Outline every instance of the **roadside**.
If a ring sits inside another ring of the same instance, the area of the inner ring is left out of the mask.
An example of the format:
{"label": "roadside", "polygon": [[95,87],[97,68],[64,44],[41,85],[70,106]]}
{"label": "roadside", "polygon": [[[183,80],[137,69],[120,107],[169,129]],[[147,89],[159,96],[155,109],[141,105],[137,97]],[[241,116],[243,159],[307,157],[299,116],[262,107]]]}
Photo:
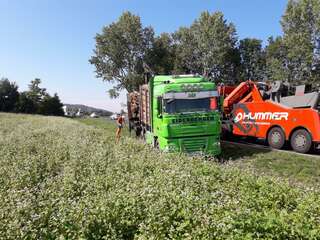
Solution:
{"label": "roadside", "polygon": [[[298,155],[294,153],[271,151],[267,149],[258,149],[251,146],[247,146],[222,143],[222,158],[224,161],[226,167],[234,167],[243,170],[249,171],[256,175],[262,175],[280,178],[294,185],[305,185],[318,188],[320,185],[320,159],[308,156]],[[115,126],[111,120],[102,118],[95,119],[87,118],[82,119],[77,119],[79,122],[99,128],[110,130],[115,128]],[[123,136],[129,137],[128,129],[126,127],[123,132]]]}
{"label": "roadside", "polygon": [[263,149],[259,149],[249,146],[230,144],[223,143],[222,146],[223,152],[222,157],[227,161],[227,165],[243,169],[249,170],[258,175],[263,175],[275,177],[279,177],[286,180],[291,184],[297,185],[306,184],[311,187],[320,187],[320,160],[314,157],[298,155],[294,153],[274,151]]}
{"label": "roadside", "polygon": [[[102,120],[81,120],[88,123],[64,118],[9,114],[0,114],[0,149],[1,177],[0,198],[7,200],[0,202],[0,215],[3,216],[0,222],[0,238],[21,239],[52,239],[61,237],[71,239],[135,239],[162,239],[173,234],[171,239],[183,239],[187,236],[197,239],[238,239],[253,238],[270,239],[274,236],[278,236],[282,239],[298,238],[313,239],[320,235],[319,220],[320,197],[318,189],[290,186],[282,178],[262,177],[231,165],[258,156],[265,157],[260,153],[242,152],[242,158],[235,157],[226,164],[219,164],[197,157],[189,157],[184,154],[169,154],[158,151],[130,137],[123,137],[118,145],[114,143],[115,125]],[[229,154],[233,151],[224,151]]]}

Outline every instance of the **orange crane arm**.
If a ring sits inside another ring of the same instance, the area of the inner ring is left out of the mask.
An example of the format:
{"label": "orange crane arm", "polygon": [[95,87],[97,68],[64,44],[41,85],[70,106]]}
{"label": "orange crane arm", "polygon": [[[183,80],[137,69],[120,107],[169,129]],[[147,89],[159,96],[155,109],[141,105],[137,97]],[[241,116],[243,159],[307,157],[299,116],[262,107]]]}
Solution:
{"label": "orange crane arm", "polygon": [[256,101],[263,101],[263,100],[259,91],[255,84],[251,81],[249,80],[245,82],[243,82],[230,93],[224,100],[223,104],[224,112],[226,113],[230,113],[234,104],[247,102]]}

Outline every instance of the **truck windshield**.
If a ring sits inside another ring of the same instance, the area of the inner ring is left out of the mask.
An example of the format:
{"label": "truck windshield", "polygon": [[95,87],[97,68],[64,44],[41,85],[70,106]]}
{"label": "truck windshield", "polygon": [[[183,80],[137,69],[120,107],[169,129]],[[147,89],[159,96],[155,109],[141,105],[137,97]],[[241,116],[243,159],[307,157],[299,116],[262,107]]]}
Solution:
{"label": "truck windshield", "polygon": [[210,106],[210,98],[202,98],[200,99],[165,99],[164,102],[164,110],[165,112],[170,114],[179,113],[189,112],[206,111],[210,111],[212,110]]}

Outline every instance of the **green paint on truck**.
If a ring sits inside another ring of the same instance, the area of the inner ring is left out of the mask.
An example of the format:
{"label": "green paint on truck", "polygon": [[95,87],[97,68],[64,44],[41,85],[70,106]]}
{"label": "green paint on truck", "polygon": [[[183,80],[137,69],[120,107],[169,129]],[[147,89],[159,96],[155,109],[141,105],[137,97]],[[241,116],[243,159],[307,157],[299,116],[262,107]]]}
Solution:
{"label": "green paint on truck", "polygon": [[140,131],[145,138],[147,142],[165,151],[180,151],[192,153],[199,152],[210,155],[217,155],[221,154],[220,143],[221,123],[219,107],[219,98],[215,84],[200,76],[190,75],[181,75],[177,76],[156,76],[150,79],[149,83],[140,87],[139,98],[140,104],[139,117],[132,121],[132,109],[130,109],[130,101],[128,101],[128,111],[131,128]]}

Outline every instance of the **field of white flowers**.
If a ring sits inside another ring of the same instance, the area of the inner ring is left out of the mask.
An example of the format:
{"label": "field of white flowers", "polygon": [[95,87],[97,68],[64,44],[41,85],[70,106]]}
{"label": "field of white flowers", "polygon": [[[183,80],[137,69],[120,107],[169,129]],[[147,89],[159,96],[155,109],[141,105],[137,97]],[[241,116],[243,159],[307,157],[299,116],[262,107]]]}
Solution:
{"label": "field of white flowers", "polygon": [[126,136],[119,145],[114,145],[114,126],[103,128],[97,128],[69,119],[0,113],[0,239],[162,239],[320,239],[320,196],[318,192],[294,187],[270,177],[258,177],[234,168],[223,167],[213,162],[181,155],[160,153]]}

